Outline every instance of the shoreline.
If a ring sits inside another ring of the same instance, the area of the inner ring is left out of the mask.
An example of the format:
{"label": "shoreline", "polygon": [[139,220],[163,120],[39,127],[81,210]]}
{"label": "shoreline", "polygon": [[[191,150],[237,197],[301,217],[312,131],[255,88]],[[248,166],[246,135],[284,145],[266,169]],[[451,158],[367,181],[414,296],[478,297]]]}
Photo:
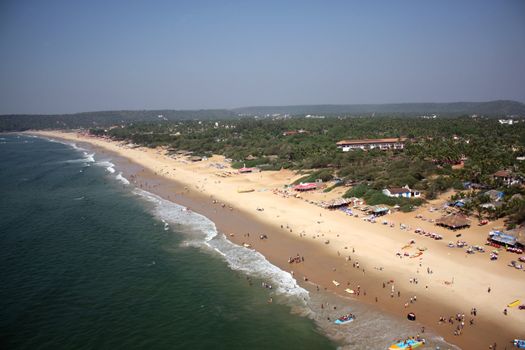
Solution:
{"label": "shoreline", "polygon": [[[502,263],[489,265],[481,255],[452,254],[443,241],[437,242],[413,233],[365,222],[360,219],[345,216],[342,212],[325,210],[294,198],[282,198],[267,190],[241,194],[236,191],[241,186],[260,185],[258,181],[248,181],[260,174],[243,175],[244,182],[214,177],[212,173],[200,171],[197,166],[168,158],[156,150],[124,148],[113,141],[82,137],[74,133],[48,132],[32,132],[36,135],[76,142],[84,142],[118,155],[139,167],[147,168],[151,173],[140,176],[144,184],[168,194],[168,199],[204,215],[217,224],[219,231],[236,244],[248,244],[261,253],[273,264],[285,271],[293,270],[299,285],[304,278],[328,291],[346,297],[345,288],[360,289],[360,295],[351,297],[393,315],[399,316],[411,312],[418,314],[418,321],[453,344],[465,349],[475,348],[482,349],[495,342],[501,347],[516,337],[525,337],[525,311],[511,310],[507,316],[502,315],[502,305],[525,296],[525,275],[520,271],[510,271]],[[467,314],[472,307],[476,307],[480,315],[476,316],[474,327],[465,326],[465,332],[460,336],[453,336],[451,325],[437,325],[440,315],[448,317],[459,312]],[[428,247],[420,259],[400,259],[394,255],[411,238]],[[289,264],[287,259],[298,255],[305,257],[305,262]],[[177,194],[170,181],[186,186],[187,190]],[[413,295],[417,295],[417,300],[404,307],[405,302]],[[269,240],[259,240],[260,232],[268,233]],[[409,220],[408,216],[398,215],[397,222]],[[408,281],[415,277],[421,281],[416,284]],[[434,270],[433,274],[424,274],[426,268]],[[394,297],[388,296],[395,283]],[[443,283],[451,279],[455,282],[449,286]],[[283,176],[293,177],[292,172],[286,172]],[[263,212],[255,211],[259,206],[265,208]],[[394,278],[394,283],[380,286]],[[339,288],[333,284],[334,279],[340,283]],[[492,292],[488,293],[486,289],[490,284]],[[452,234],[448,234],[444,241],[448,241]],[[240,227],[250,228],[243,232]]]}

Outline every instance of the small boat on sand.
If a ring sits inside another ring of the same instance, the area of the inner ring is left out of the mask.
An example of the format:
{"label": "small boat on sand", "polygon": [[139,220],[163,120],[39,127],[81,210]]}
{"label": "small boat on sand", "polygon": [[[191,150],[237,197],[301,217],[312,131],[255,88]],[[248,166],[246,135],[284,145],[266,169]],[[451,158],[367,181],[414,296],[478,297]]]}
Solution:
{"label": "small boat on sand", "polygon": [[236,191],[239,193],[247,193],[254,192],[254,189],[252,188],[240,188]]}
{"label": "small boat on sand", "polygon": [[355,319],[355,315],[351,314],[347,314],[347,315],[342,316],[337,319],[336,319],[334,323],[340,325],[346,324],[351,322]]}
{"label": "small boat on sand", "polygon": [[422,339],[408,339],[391,345],[388,349],[390,350],[394,350],[405,349],[405,350],[418,348],[424,345],[426,340]]}
{"label": "small boat on sand", "polygon": [[508,304],[507,303],[507,307],[512,308],[510,307],[515,307],[521,304],[521,301],[520,300],[516,300],[512,302]]}
{"label": "small boat on sand", "polygon": [[337,288],[340,284],[338,281],[334,280],[332,282]]}
{"label": "small boat on sand", "polygon": [[345,288],[345,292],[351,294],[355,294],[355,291],[352,289],[347,288],[346,290]]}

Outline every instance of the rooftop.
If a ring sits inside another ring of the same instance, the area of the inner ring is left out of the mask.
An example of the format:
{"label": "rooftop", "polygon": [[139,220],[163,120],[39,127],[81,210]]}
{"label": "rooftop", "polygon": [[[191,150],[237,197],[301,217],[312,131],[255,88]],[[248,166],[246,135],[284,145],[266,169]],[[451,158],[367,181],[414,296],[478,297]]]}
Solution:
{"label": "rooftop", "polygon": [[501,170],[494,173],[495,178],[496,177],[507,177],[511,175],[510,171],[505,170]]}
{"label": "rooftop", "polygon": [[343,140],[336,143],[338,145],[344,145],[361,144],[365,144],[386,143],[395,143],[404,142],[408,139],[406,138],[384,138],[380,139],[371,139]]}
{"label": "rooftop", "polygon": [[409,189],[402,187],[394,187],[392,188],[388,188],[388,191],[392,194],[410,193],[411,192],[410,189]]}
{"label": "rooftop", "polygon": [[470,226],[470,222],[467,218],[462,215],[456,214],[451,214],[453,215],[444,216],[436,220],[436,224],[452,228],[452,229],[459,228],[467,226]]}

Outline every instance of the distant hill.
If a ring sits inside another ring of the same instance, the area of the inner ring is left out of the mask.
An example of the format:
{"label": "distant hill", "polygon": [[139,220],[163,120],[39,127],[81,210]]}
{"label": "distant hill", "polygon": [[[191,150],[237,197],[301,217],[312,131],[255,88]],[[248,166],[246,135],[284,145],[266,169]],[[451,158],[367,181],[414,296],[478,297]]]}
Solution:
{"label": "distant hill", "polygon": [[64,129],[85,128],[101,126],[100,127],[140,121],[162,121],[220,119],[237,118],[237,114],[228,110],[165,110],[133,111],[126,110],[122,111],[109,111],[87,112],[73,114],[51,115],[0,115],[0,131],[21,131],[29,129]]}
{"label": "distant hill", "polygon": [[278,113],[283,114],[297,115],[304,114],[325,114],[329,115],[340,114],[349,114],[353,115],[366,114],[373,114],[412,115],[435,114],[453,116],[468,114],[476,114],[490,116],[525,115],[525,104],[519,102],[506,100],[497,100],[499,101],[479,102],[430,103],[410,103],[388,104],[363,104],[341,105],[308,105],[274,106],[247,107],[232,109],[237,113],[241,114],[258,115],[274,114]]}
{"label": "distant hill", "polygon": [[337,115],[366,115],[407,116],[437,114],[441,116],[458,116],[468,114],[476,114],[488,116],[503,116],[512,115],[525,116],[525,104],[514,101],[501,100],[486,102],[425,103],[377,104],[331,105],[266,106],[237,108],[229,110],[224,109],[206,110],[180,110],[104,111],[57,115],[0,115],[0,131],[20,131],[30,129],[63,129],[101,127],[139,121],[211,120],[239,118],[240,115],[262,116],[274,114],[307,115],[307,114],[332,116]]}

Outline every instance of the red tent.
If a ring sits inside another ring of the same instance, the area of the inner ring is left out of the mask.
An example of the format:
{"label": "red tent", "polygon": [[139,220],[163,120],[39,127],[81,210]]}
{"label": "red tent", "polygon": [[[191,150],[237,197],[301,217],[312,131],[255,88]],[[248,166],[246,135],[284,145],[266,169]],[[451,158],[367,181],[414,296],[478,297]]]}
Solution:
{"label": "red tent", "polygon": [[294,189],[294,190],[299,191],[305,191],[317,189],[317,184],[315,183],[302,183],[300,184],[295,186]]}

